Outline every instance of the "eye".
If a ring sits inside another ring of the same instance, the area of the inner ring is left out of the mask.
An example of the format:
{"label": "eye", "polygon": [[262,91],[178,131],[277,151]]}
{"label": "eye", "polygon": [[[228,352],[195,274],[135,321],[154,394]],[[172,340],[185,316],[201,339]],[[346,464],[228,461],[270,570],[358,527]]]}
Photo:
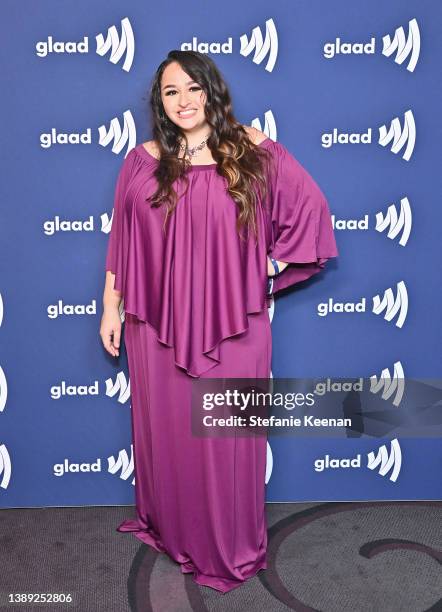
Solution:
{"label": "eye", "polygon": [[192,85],[191,90],[200,90],[203,89],[199,86],[193,86]]}

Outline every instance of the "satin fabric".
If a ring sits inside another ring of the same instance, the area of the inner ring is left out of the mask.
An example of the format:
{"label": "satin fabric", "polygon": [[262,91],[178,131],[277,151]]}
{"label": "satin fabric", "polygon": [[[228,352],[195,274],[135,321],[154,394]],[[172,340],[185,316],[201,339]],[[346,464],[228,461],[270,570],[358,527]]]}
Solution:
{"label": "satin fabric", "polygon": [[156,190],[155,168],[159,162],[140,144],[129,152],[122,165],[117,181],[111,230],[105,268],[115,273],[115,289],[121,291],[125,308],[124,339],[128,356],[131,391],[132,430],[135,472],[136,518],[124,521],[117,530],[132,533],[141,541],[166,554],[180,564],[182,573],[192,572],[196,582],[227,593],[266,567],[267,537],[265,511],[266,436],[199,438],[191,434],[190,422],[192,381],[196,378],[269,378],[271,363],[271,330],[267,307],[267,254],[290,264],[273,282],[273,293],[321,271],[327,259],[338,255],[327,202],[318,185],[283,145],[267,139],[258,146],[269,149],[268,196],[257,204],[258,244],[252,239],[241,241],[236,230],[237,207],[226,190],[227,181],[218,174],[216,164],[195,166],[188,171],[189,185],[185,194],[182,178],[174,185],[180,195],[175,212],[163,234],[164,208],[153,208],[144,200]]}
{"label": "satin fabric", "polygon": [[[237,206],[226,190],[227,180],[217,173],[216,164],[193,166],[187,174],[189,183],[186,193],[184,179],[177,180],[175,186],[180,198],[165,235],[163,231],[165,208],[153,208],[144,200],[156,190],[157,182],[153,174],[158,162],[141,144],[130,151],[123,163],[117,181],[111,230],[105,268],[115,273],[115,289],[123,293],[125,310],[156,329],[159,343],[174,349],[175,364],[195,378],[220,363],[220,343],[225,339],[244,332],[248,325],[248,314],[260,312],[267,306],[267,254],[290,264],[273,282],[273,293],[319,272],[328,258],[336,256],[337,252],[327,201],[315,181],[283,145],[268,138],[259,145],[269,151],[268,183],[269,191],[264,201],[259,200],[257,206],[258,246],[252,237],[245,241],[240,239],[236,230]],[[202,292],[203,297],[202,309],[194,309],[195,297]]]}
{"label": "satin fabric", "polygon": [[[124,521],[117,529],[121,532],[132,532],[139,540],[168,555],[181,566],[181,573],[193,573],[194,582],[225,592],[232,590],[266,567],[267,531],[265,508],[266,436],[202,438],[191,434],[191,389],[194,379],[174,364],[173,351],[158,342],[155,329],[128,313],[125,323],[125,336],[130,372],[133,444],[134,448],[136,518]],[[238,338],[227,339],[220,345],[220,363],[200,378],[268,378],[271,359],[271,332],[268,314],[264,311],[249,317],[247,330]]]}

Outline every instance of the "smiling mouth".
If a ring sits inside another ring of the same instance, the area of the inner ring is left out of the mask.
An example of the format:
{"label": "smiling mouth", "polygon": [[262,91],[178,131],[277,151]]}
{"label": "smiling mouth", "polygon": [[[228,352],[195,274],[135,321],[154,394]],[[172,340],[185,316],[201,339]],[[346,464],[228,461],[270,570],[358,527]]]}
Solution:
{"label": "smiling mouth", "polygon": [[196,109],[189,109],[185,111],[178,111],[178,113],[177,113],[179,116],[184,118],[192,116],[196,113]]}

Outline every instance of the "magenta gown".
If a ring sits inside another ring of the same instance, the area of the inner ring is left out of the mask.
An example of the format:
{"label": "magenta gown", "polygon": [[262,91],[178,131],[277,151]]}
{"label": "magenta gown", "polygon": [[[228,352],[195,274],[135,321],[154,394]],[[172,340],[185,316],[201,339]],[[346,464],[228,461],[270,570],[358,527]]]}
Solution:
{"label": "magenta gown", "polygon": [[140,540],[178,562],[183,573],[192,573],[195,582],[227,593],[266,567],[267,536],[265,510],[266,437],[195,437],[190,430],[191,382],[196,377],[219,378],[268,378],[270,374],[272,345],[267,295],[267,254],[290,265],[274,280],[273,293],[316,274],[337,251],[327,201],[315,181],[283,145],[268,138],[258,146],[269,149],[273,163],[269,178],[269,196],[257,206],[258,248],[252,239],[241,242],[236,231],[237,206],[226,190],[227,181],[217,173],[216,164],[194,166],[188,171],[189,185],[185,195],[183,178],[175,183],[180,198],[163,234],[164,208],[152,208],[144,199],[157,188],[153,173],[158,163],[141,144],[130,151],[122,163],[116,186],[112,223],[105,268],[115,274],[115,289],[123,294],[125,315],[124,334],[130,376],[132,429],[135,472],[136,518],[123,521],[117,531],[131,532]]}

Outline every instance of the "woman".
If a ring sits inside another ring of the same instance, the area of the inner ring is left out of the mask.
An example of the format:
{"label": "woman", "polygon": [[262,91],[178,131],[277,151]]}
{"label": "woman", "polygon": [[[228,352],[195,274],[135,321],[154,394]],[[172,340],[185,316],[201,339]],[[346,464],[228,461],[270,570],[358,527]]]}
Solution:
{"label": "woman", "polygon": [[117,530],[133,532],[137,538],[180,563],[182,573],[193,572],[195,582],[226,592],[240,585],[266,566],[265,474],[266,436],[207,438],[193,436],[190,427],[191,382],[196,378],[269,378],[271,362],[271,332],[267,306],[267,277],[274,277],[273,293],[319,272],[327,259],[337,255],[327,202],[315,182],[283,145],[272,141],[258,130],[241,125],[234,119],[228,87],[210,57],[191,51],[172,51],[159,67],[152,83],[150,102],[153,119],[153,139],[132,149],[123,162],[116,186],[113,219],[106,260],[106,278],[100,334],[107,352],[118,357],[121,337],[120,302],[124,298],[125,334],[131,389],[131,406],[135,472],[136,520],[125,520]]}

